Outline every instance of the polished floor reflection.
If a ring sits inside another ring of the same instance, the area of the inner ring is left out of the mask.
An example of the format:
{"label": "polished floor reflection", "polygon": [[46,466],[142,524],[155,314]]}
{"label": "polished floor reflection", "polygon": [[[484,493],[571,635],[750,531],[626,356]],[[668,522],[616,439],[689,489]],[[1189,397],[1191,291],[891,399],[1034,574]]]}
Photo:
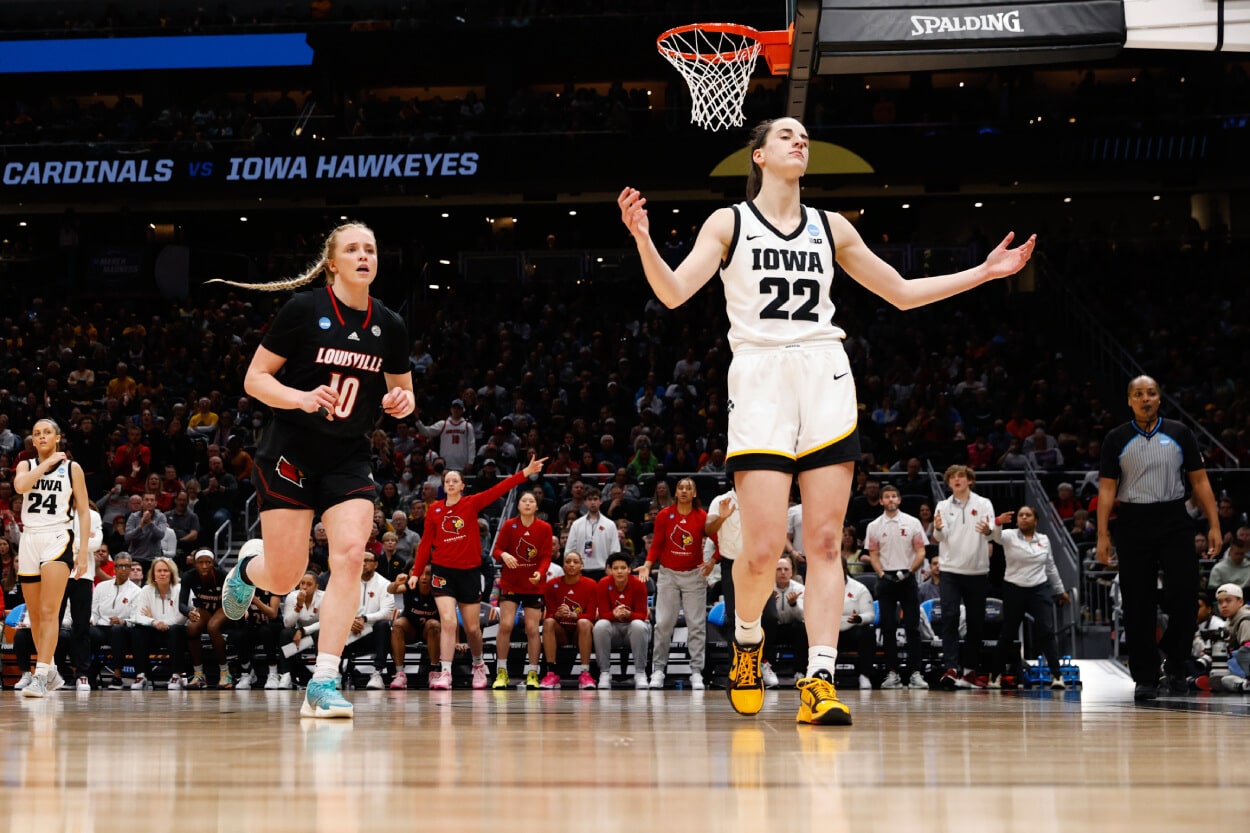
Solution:
{"label": "polished floor reflection", "polygon": [[299,692],[59,692],[44,701],[25,700],[6,690],[0,712],[0,831],[76,831],[277,833],[281,831],[356,833],[391,830],[606,831],[952,831],[1176,831],[1237,808],[1250,782],[1245,760],[1250,732],[1245,698],[1193,695],[1134,707],[1129,680],[1105,663],[1085,663],[1083,692],[845,692],[856,722],[848,729],[795,726],[796,693],[773,691],[762,714],[750,720],[733,714],[722,692],[545,691],[351,692],[358,714],[351,723],[299,719]]}

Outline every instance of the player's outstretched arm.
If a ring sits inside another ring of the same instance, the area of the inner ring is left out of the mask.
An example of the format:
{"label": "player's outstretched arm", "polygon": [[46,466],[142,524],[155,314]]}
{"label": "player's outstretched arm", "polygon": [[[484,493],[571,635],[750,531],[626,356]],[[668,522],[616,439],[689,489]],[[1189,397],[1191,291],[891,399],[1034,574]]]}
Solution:
{"label": "player's outstretched arm", "polygon": [[1015,232],[1010,232],[980,265],[957,273],[906,280],[892,267],[869,249],[851,223],[839,214],[826,212],[835,240],[837,261],[853,279],[899,309],[913,309],[956,295],[989,281],[1009,276],[1021,270],[1028,263],[1036,243],[1036,234],[1019,246],[1010,248]]}
{"label": "player's outstretched arm", "polygon": [[635,189],[626,187],[618,197],[622,220],[637,244],[645,274],[658,299],[668,307],[675,308],[685,302],[714,275],[727,255],[734,224],[732,210],[727,208],[719,209],[710,216],[701,229],[692,250],[675,270],[665,263],[651,238],[645,198]]}

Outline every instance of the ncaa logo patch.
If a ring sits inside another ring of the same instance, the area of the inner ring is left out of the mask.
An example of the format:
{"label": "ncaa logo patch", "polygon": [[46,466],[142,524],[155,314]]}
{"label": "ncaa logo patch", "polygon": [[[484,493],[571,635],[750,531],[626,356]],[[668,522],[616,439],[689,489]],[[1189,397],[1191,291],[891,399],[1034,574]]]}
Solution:
{"label": "ncaa logo patch", "polygon": [[819,229],[816,224],[810,223],[807,228],[808,234],[814,237],[819,236]]}
{"label": "ncaa logo patch", "polygon": [[371,326],[370,332],[376,337],[380,337],[381,333],[381,327],[375,324]]}
{"label": "ncaa logo patch", "polygon": [[318,325],[320,329],[324,330],[328,330],[332,325],[330,319],[324,316],[318,320]]}

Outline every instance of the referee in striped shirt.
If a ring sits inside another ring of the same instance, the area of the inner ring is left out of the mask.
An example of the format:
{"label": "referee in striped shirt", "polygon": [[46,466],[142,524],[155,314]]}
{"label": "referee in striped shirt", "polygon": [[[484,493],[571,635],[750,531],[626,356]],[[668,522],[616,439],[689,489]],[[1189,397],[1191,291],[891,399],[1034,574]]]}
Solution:
{"label": "referee in striped shirt", "polygon": [[[1161,683],[1176,692],[1186,691],[1185,666],[1195,632],[1199,573],[1193,550],[1193,523],[1184,507],[1189,488],[1208,519],[1208,556],[1213,557],[1221,550],[1222,540],[1215,499],[1194,434],[1183,423],[1159,417],[1160,389],[1155,379],[1145,375],[1134,378],[1128,386],[1128,401],[1134,419],[1109,431],[1103,442],[1097,512],[1097,560],[1104,564],[1111,564],[1111,513],[1119,499],[1114,535],[1118,559],[1130,671],[1135,683],[1135,700],[1154,700]],[[1163,609],[1168,618],[1168,629],[1155,645],[1158,574],[1163,573]],[[1159,647],[1163,649],[1165,682],[1160,680]]]}

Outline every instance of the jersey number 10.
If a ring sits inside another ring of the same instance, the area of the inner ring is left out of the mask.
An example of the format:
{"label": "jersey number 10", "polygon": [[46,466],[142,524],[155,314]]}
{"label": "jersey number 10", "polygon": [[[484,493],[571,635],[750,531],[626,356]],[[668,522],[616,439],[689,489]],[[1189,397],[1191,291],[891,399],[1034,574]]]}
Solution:
{"label": "jersey number 10", "polygon": [[344,419],[350,417],[357,399],[360,388],[360,378],[335,372],[331,376],[328,386],[334,389],[337,395],[336,403],[332,413],[335,418]]}

